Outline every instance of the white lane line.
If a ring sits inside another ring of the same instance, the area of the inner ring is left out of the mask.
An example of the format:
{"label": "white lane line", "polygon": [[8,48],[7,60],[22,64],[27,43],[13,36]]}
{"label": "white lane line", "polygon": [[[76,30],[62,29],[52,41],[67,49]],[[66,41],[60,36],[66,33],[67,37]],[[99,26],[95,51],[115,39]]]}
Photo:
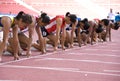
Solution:
{"label": "white lane line", "polygon": [[28,58],[24,58],[14,61],[14,60],[2,63],[0,63],[0,65],[5,65],[6,64],[13,63],[21,61],[28,60],[34,58],[42,57],[55,54],[57,53],[58,54],[63,52],[68,51],[75,49],[79,49],[81,47],[75,47],[75,48],[64,50],[59,51],[61,52],[57,51],[54,52],[50,53],[49,53],[42,55],[32,56]]}
{"label": "white lane line", "polygon": [[[120,65],[120,63],[114,62],[108,62],[97,60],[83,60],[71,59],[58,58],[44,58],[41,60],[57,60],[70,61],[74,61],[83,62],[96,63],[107,64],[111,64]],[[42,59],[36,59],[36,61],[40,60]]]}
{"label": "white lane line", "polygon": [[120,51],[120,50],[115,50],[105,49],[101,49],[97,48],[99,49],[93,48],[95,49],[92,48],[90,49],[83,49],[85,50],[94,51],[98,51],[96,50],[101,51],[99,50],[104,51],[109,51],[116,52]]}
{"label": "white lane line", "polygon": [[27,69],[38,69],[51,70],[57,71],[70,72],[78,73],[91,74],[98,75],[111,76],[120,77],[120,74],[107,73],[99,72],[85,71],[83,71],[78,68],[64,68],[50,67],[39,67],[27,66],[23,66],[9,65],[2,65],[4,66],[0,66],[1,67],[14,68]]}
{"label": "white lane line", "polygon": [[[15,60],[11,61],[2,63],[0,63],[0,65],[10,64],[8,63],[13,63],[26,60],[30,59],[35,58],[46,56],[51,55],[58,53],[62,53],[62,52],[69,51],[75,49],[79,49],[81,47],[77,47],[70,49],[62,50],[59,52],[60,51],[56,51],[51,53],[44,54],[42,55],[32,56],[28,58],[24,58],[14,61]],[[84,48],[83,46],[82,48]]]}
{"label": "white lane line", "polygon": [[[30,59],[35,58],[46,56],[55,54],[56,53],[62,53],[64,51],[59,52],[57,51],[55,52],[49,53],[42,55],[33,56],[28,58],[23,58],[19,60],[13,61],[15,60],[11,61],[2,63],[0,63],[0,65],[10,64],[8,63],[13,63],[26,60]],[[65,50],[65,51],[69,51],[74,49],[78,49],[87,47],[91,47],[91,45],[86,45],[88,46],[78,47],[77,47]],[[96,44],[93,46],[99,46],[101,44]]]}
{"label": "white lane line", "polygon": [[13,63],[26,60],[34,58],[42,57],[55,54],[57,52],[52,52],[54,53],[49,53],[41,55],[33,56],[32,56],[28,58],[24,58],[17,60],[13,61],[15,60],[11,61],[5,62],[4,63],[0,63],[0,65],[5,65],[6,64]]}
{"label": "white lane line", "polygon": [[111,72],[120,73],[120,70],[103,70],[106,72]]}
{"label": "white lane line", "polygon": [[[91,53],[87,54],[89,53],[72,53],[72,52],[68,54],[67,55],[71,54],[69,55],[83,55],[96,56],[103,56],[116,57],[120,57],[120,55],[108,54],[92,54],[94,53],[90,54]],[[64,55],[66,55],[65,53]]]}
{"label": "white lane line", "polygon": [[4,66],[0,66],[1,67],[5,67],[18,68],[29,69],[27,68],[32,69],[43,69],[56,70],[62,70],[65,71],[63,70],[68,71],[78,71],[80,69],[76,68],[62,68],[58,67],[60,68],[54,67],[40,67],[28,66],[23,66],[11,65],[2,65]]}
{"label": "white lane line", "polygon": [[21,81],[19,80],[0,80],[1,81]]}

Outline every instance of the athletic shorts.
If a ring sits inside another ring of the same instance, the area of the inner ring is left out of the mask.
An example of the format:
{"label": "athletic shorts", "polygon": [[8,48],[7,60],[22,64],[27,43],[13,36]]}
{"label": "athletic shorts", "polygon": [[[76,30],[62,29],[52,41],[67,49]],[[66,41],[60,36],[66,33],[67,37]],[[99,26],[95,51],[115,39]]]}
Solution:
{"label": "athletic shorts", "polygon": [[96,30],[96,33],[101,33],[104,29],[101,27],[97,27],[99,28],[96,28],[95,32]]}
{"label": "athletic shorts", "polygon": [[49,34],[45,28],[46,27],[40,27],[41,29],[42,35],[43,37],[47,37]]}

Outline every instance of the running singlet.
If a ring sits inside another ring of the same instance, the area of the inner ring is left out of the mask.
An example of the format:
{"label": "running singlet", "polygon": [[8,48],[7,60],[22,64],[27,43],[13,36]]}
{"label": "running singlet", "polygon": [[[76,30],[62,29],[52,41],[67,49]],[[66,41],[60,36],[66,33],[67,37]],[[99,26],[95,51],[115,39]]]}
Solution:
{"label": "running singlet", "polygon": [[62,19],[62,23],[61,27],[62,29],[65,25],[64,18],[64,16],[56,16],[55,18],[51,19],[50,24],[45,27],[48,33],[51,33],[56,31],[56,23],[57,25],[56,20],[57,18],[61,18]]}

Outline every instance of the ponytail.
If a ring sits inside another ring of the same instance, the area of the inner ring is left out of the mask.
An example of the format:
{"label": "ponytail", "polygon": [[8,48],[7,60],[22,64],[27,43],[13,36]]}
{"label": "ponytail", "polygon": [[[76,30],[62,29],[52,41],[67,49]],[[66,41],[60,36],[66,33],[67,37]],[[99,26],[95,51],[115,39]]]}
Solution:
{"label": "ponytail", "polygon": [[33,23],[32,22],[32,17],[28,14],[27,14],[22,11],[20,11],[16,17],[14,18],[18,20],[22,19],[22,22],[29,24]]}
{"label": "ponytail", "polygon": [[18,20],[22,17],[23,14],[26,14],[22,11],[21,10],[15,18]]}
{"label": "ponytail", "polygon": [[41,16],[41,18],[43,18],[48,15],[46,13],[42,13]]}
{"label": "ponytail", "polygon": [[70,18],[70,21],[73,23],[75,23],[77,18],[78,17],[74,14],[70,14],[70,12],[67,12],[65,16]]}
{"label": "ponytail", "polygon": [[40,19],[41,19],[43,23],[45,23],[49,24],[50,20],[49,15],[48,17],[46,13],[42,13]]}
{"label": "ponytail", "polygon": [[70,12],[67,12],[65,16],[69,16],[70,14]]}

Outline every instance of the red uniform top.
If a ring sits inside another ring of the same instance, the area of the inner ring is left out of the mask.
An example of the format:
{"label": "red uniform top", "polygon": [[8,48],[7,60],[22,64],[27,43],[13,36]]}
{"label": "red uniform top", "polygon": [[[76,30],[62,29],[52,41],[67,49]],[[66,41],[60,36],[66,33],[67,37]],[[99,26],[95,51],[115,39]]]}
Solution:
{"label": "red uniform top", "polygon": [[62,23],[61,27],[62,29],[65,25],[64,16],[57,16],[52,19],[50,21],[49,25],[48,25],[45,27],[48,33],[51,33],[56,31],[56,23],[57,25],[56,20],[57,18],[61,18],[62,19]]}

